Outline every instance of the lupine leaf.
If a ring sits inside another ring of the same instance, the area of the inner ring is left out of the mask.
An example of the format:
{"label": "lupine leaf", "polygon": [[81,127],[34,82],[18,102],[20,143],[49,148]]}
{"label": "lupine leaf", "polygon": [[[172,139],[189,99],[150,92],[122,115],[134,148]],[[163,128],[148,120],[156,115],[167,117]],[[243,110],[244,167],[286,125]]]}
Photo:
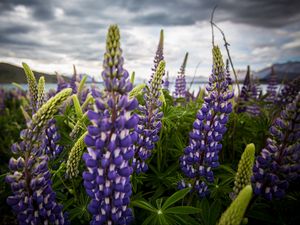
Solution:
{"label": "lupine leaf", "polygon": [[163,210],[167,209],[169,206],[175,203],[185,197],[185,195],[186,195],[190,192],[190,188],[187,188],[183,189],[179,191],[178,191],[168,198],[165,202],[162,207]]}
{"label": "lupine leaf", "polygon": [[75,110],[77,118],[79,119],[82,118],[83,114],[80,104],[79,100],[77,96],[77,95],[74,94],[72,97]]}
{"label": "lupine leaf", "polygon": [[198,213],[202,210],[201,209],[190,206],[178,206],[170,208],[169,208],[164,211],[164,213],[169,214],[193,214]]}
{"label": "lupine leaf", "polygon": [[145,209],[149,211],[157,213],[157,209],[149,203],[145,201],[141,200],[135,200],[130,203],[134,206],[138,206],[137,207]]}

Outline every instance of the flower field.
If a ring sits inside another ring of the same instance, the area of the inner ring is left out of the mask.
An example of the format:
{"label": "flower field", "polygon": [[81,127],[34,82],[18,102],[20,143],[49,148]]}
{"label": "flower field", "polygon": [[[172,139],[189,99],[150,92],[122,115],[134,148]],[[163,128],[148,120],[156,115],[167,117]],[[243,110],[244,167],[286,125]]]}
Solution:
{"label": "flower field", "polygon": [[[164,60],[164,37],[161,31],[152,69],[147,83],[136,84],[134,73],[130,74],[126,69],[126,59],[122,56],[121,33],[117,25],[111,25],[108,30],[101,77],[104,85],[87,85],[86,77],[80,77],[75,73],[69,82],[58,76],[56,90],[45,91],[46,80],[42,76],[38,81],[27,63],[22,64],[28,84],[28,91],[17,86],[9,90],[0,89],[0,224],[147,224],[151,225],[194,224],[214,225],[233,224],[298,224],[300,199],[300,77],[290,82],[284,82],[279,91],[275,71],[270,77],[266,94],[262,92],[257,81],[252,76],[249,68],[240,90],[234,90],[235,77],[227,57],[216,44],[212,46],[211,57],[212,70],[207,85],[196,93],[188,91],[185,71],[188,60],[188,52],[184,57],[175,81],[171,81],[165,69],[168,62]],[[170,91],[170,81],[175,83],[175,91]]]}

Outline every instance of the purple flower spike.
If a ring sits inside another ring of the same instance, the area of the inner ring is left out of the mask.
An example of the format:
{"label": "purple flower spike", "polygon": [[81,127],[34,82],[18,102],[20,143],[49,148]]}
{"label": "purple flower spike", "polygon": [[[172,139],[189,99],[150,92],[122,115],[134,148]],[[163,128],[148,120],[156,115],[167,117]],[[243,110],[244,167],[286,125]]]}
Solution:
{"label": "purple flower spike", "polygon": [[273,65],[271,68],[271,74],[268,82],[267,93],[268,97],[267,95],[266,101],[269,103],[274,103],[275,99],[276,101],[277,91],[277,79],[275,71]]}
{"label": "purple flower spike", "polygon": [[12,157],[9,162],[9,168],[11,171],[6,177],[6,182],[10,184],[12,192],[12,196],[7,197],[7,202],[12,208],[17,217],[20,224],[28,225],[47,224],[69,224],[66,217],[63,213],[62,206],[56,202],[54,190],[53,192],[50,172],[48,169],[48,162],[49,158],[44,148],[43,141],[45,137],[45,133],[43,132],[46,128],[47,123],[57,111],[59,106],[71,93],[71,89],[66,89],[61,92],[46,102],[33,116],[29,123],[27,123],[27,129],[23,130],[20,135],[22,140],[20,143],[17,143],[12,146],[12,151],[21,156],[17,159]]}
{"label": "purple flower spike", "polygon": [[57,128],[55,119],[50,119],[52,120],[49,120],[47,127],[45,131],[44,147],[47,155],[48,154],[50,158],[56,158],[63,150],[63,146],[60,146],[58,143],[60,139],[60,135],[58,132],[58,128]]}
{"label": "purple flower spike", "polygon": [[162,78],[164,74],[165,62],[161,61],[158,66],[155,74],[148,88],[144,88],[144,93],[145,105],[140,105],[138,109],[139,111],[139,120],[137,128],[136,126],[137,139],[137,143],[135,149],[135,155],[133,160],[132,165],[136,173],[146,172],[149,169],[145,161],[151,156],[152,151],[155,147],[155,143],[159,140],[159,132],[161,128],[161,121],[163,114],[162,112],[159,112],[159,108],[162,104],[159,99],[161,86],[162,86]]}
{"label": "purple flower spike", "polygon": [[88,170],[83,173],[84,185],[87,193],[92,199],[88,207],[89,212],[93,215],[91,224],[128,224],[132,221],[133,217],[131,210],[128,206],[130,201],[131,191],[130,175],[134,172],[129,162],[133,156],[133,144],[135,140],[133,132],[138,121],[138,117],[131,113],[138,105],[136,99],[128,99],[128,92],[133,88],[128,78],[128,73],[123,67],[123,62],[122,51],[120,47],[120,36],[118,26],[112,25],[108,31],[106,45],[106,51],[104,57],[102,77],[105,85],[105,93],[101,96],[94,96],[96,100],[95,111],[88,111],[88,116],[92,124],[88,128],[88,133],[84,140],[87,146],[88,153],[82,155]]}
{"label": "purple flower spike", "polygon": [[283,197],[290,181],[299,180],[300,176],[300,154],[299,156],[300,148],[300,137],[299,133],[300,119],[300,92],[298,94],[292,103],[288,104],[285,109],[281,112],[280,117],[276,119],[270,129],[270,137],[268,138],[266,147],[262,150],[260,155],[256,159],[256,160],[253,170],[252,184],[255,195],[260,195],[267,199],[279,198]]}
{"label": "purple flower spike", "polygon": [[179,98],[181,97],[185,98],[186,96],[186,87],[185,72],[186,62],[187,64],[188,53],[186,53],[184,59],[183,64],[182,64],[179,72],[175,82],[175,90],[174,94],[175,98]]}
{"label": "purple flower spike", "polygon": [[152,69],[153,73],[151,74],[151,78],[149,80],[149,84],[151,83],[154,76],[157,70],[159,63],[164,60],[164,56],[163,52],[164,46],[164,34],[162,29],[160,32],[160,37],[159,42],[158,44],[156,53],[153,61],[154,63],[154,67]]}
{"label": "purple flower spike", "polygon": [[170,85],[169,78],[169,72],[167,71],[166,77],[163,83],[163,87],[165,90],[169,90],[169,83]]}
{"label": "purple flower spike", "polygon": [[[193,125],[193,129],[190,133],[189,145],[184,150],[184,154],[180,159],[180,166],[183,172],[188,178],[192,179],[191,184],[190,184],[200,197],[203,197],[209,193],[207,183],[212,183],[214,180],[213,169],[219,166],[218,155],[222,148],[220,142],[226,130],[225,126],[228,120],[228,116],[232,110],[232,105],[229,101],[233,96],[233,91],[229,91],[229,85],[231,82],[230,75],[225,71],[221,53],[218,47],[213,47],[213,69],[212,74],[209,79],[209,85],[207,86],[208,94],[204,99],[204,102],[201,109],[197,113],[195,121]],[[186,187],[185,182],[181,181],[178,187]]]}

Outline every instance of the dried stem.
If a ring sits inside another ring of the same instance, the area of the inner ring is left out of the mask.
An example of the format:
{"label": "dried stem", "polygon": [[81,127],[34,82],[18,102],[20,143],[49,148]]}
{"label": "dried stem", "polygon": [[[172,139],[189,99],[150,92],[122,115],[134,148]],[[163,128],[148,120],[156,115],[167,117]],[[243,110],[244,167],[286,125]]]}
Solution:
{"label": "dried stem", "polygon": [[215,5],[215,8],[214,6],[213,10],[211,14],[211,18],[210,22],[211,24],[212,38],[212,44],[214,47],[214,30],[213,21],[214,13],[217,7],[217,5]]}
{"label": "dried stem", "polygon": [[229,61],[233,72],[235,77],[235,81],[237,86],[238,92],[238,96],[240,96],[240,89],[237,76],[236,71],[235,71],[231,57],[228,46],[229,46],[231,45],[227,42],[226,37],[222,29],[219,27],[213,22],[211,22],[213,26],[217,28],[220,32],[222,34],[223,38],[225,44],[224,45],[226,49]]}

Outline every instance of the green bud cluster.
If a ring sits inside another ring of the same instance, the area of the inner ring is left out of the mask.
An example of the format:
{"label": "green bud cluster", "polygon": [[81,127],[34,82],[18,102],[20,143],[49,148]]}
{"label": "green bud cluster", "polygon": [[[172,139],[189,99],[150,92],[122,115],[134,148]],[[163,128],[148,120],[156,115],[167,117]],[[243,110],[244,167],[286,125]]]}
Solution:
{"label": "green bud cluster", "polygon": [[233,191],[234,191],[233,195],[234,194],[233,198],[235,198],[242,189],[247,185],[251,184],[251,179],[253,167],[255,156],[255,147],[253,143],[247,145],[242,155],[238,165],[238,169],[235,178]]}
{"label": "green bud cluster", "polygon": [[40,130],[45,126],[49,119],[51,119],[58,109],[58,106],[68,98],[72,92],[72,90],[71,88],[67,88],[57,94],[53,97],[48,100],[33,116],[32,119],[32,125],[34,128],[34,130]]}
{"label": "green bud cluster", "polygon": [[37,90],[38,89],[37,107],[38,110],[44,103],[45,101],[45,80],[43,76],[39,79]]}
{"label": "green bud cluster", "polygon": [[158,98],[160,94],[160,90],[165,69],[165,61],[163,60],[161,61],[160,61],[153,78],[150,85],[150,94],[152,95],[151,97],[156,99]]}
{"label": "green bud cluster", "polygon": [[66,173],[69,178],[73,178],[77,176],[79,173],[79,169],[78,169],[83,151],[86,146],[84,140],[85,137],[87,133],[86,131],[76,142],[72,148],[69,154],[67,162],[67,168]]}
{"label": "green bud cluster", "polygon": [[222,215],[218,224],[219,225],[237,225],[241,224],[244,215],[252,196],[252,189],[251,185],[248,185],[242,189],[236,198]]}
{"label": "green bud cluster", "polygon": [[29,88],[29,92],[31,104],[32,109],[33,113],[37,110],[36,105],[37,107],[38,95],[38,89],[36,79],[32,71],[29,66],[25,63],[22,63],[23,67],[27,80],[27,81]]}

